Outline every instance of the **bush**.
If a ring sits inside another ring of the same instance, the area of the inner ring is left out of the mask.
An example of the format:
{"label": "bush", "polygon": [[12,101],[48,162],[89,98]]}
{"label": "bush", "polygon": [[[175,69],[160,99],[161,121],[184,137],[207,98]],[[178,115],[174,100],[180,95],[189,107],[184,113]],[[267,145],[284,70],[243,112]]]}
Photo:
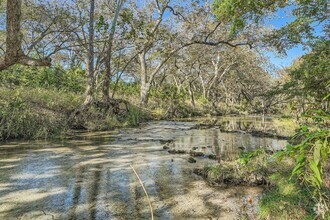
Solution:
{"label": "bush", "polygon": [[310,111],[304,116],[314,120],[315,122],[316,128],[311,128],[306,125],[302,126],[299,132],[293,137],[297,144],[291,144],[287,146],[285,151],[278,153],[278,157],[283,158],[285,155],[296,160],[295,166],[292,171],[292,177],[297,177],[299,185],[304,184],[313,190],[311,194],[315,201],[315,205],[314,210],[317,216],[324,218],[329,215],[329,207],[330,203],[329,199],[330,193],[330,175],[329,171],[330,145],[329,139],[330,137],[330,130],[328,126],[330,122],[330,115],[320,110],[316,111]]}
{"label": "bush", "polygon": [[150,117],[148,113],[137,107],[132,105],[130,105],[127,113],[125,116],[125,121],[128,126],[136,126],[140,124],[140,123],[145,121],[149,119],[150,119]]}
{"label": "bush", "polygon": [[84,91],[86,82],[85,71],[78,69],[70,70],[65,70],[59,67],[29,67],[18,65],[14,65],[14,66],[4,71],[0,75],[0,84],[4,85],[8,87],[14,87],[21,86],[35,88],[54,88],[77,93]]}
{"label": "bush", "polygon": [[37,138],[46,138],[60,135],[69,128],[68,118],[71,112],[80,105],[82,101],[82,97],[72,93],[54,89],[33,88],[19,87],[15,89],[11,89],[0,87],[0,140],[4,140],[12,138],[22,138],[26,139]]}

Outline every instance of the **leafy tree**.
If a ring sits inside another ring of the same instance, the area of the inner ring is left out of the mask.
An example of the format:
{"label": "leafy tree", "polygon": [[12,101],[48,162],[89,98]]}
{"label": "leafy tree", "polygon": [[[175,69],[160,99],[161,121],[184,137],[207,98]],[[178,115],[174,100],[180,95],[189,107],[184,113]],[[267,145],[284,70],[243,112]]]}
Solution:
{"label": "leafy tree", "polygon": [[325,31],[329,26],[329,17],[328,0],[300,0],[296,1],[278,0],[261,1],[261,0],[256,1],[246,0],[215,0],[213,6],[213,10],[219,21],[225,22],[231,26],[231,33],[234,35],[246,28],[250,23],[263,24],[265,17],[275,12],[281,8],[293,8],[292,13],[294,20],[264,36],[264,42],[273,46],[275,46],[280,50],[291,47],[299,43],[303,43],[315,37],[314,31],[316,24],[323,24]]}
{"label": "leafy tree", "polygon": [[322,109],[325,111],[329,111],[329,100],[324,98],[330,91],[329,82],[330,84],[330,63],[329,65],[330,56],[329,52],[330,40],[322,39],[315,42],[312,46],[311,51],[307,54],[296,60],[292,66],[286,69],[284,73],[282,73],[281,82],[267,95],[272,96],[277,96],[277,99],[283,99],[283,102],[289,103],[288,106],[292,113],[298,114],[296,116],[310,109]]}
{"label": "leafy tree", "polygon": [[296,95],[313,98],[312,102],[315,101],[320,105],[323,101],[325,105],[326,100],[324,98],[330,91],[328,84],[330,81],[330,49],[330,40],[318,40],[313,46],[311,52],[305,55],[299,59],[297,66],[293,66],[289,71],[289,75],[291,78],[290,83],[293,88]]}

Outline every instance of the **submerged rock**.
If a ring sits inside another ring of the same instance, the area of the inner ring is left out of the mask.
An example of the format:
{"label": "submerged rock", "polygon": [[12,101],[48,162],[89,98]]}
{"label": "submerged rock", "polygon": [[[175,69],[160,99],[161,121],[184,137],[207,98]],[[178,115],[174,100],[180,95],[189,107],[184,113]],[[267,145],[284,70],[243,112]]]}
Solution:
{"label": "submerged rock", "polygon": [[166,144],[166,145],[170,144],[174,142],[175,141],[171,139],[169,140],[160,140],[161,145],[162,144]]}
{"label": "submerged rock", "polygon": [[189,157],[188,160],[189,163],[196,163],[196,161],[193,157]]}
{"label": "submerged rock", "polygon": [[183,154],[188,153],[184,150],[179,150],[171,149],[173,150],[168,150],[168,153],[173,154]]}
{"label": "submerged rock", "polygon": [[193,168],[193,173],[197,175],[201,176],[205,178],[207,178],[207,176],[208,176],[206,171],[204,169],[196,168],[194,170]]}
{"label": "submerged rock", "polygon": [[191,151],[189,152],[190,156],[195,157],[204,156],[204,153],[203,152],[199,152]]}
{"label": "submerged rock", "polygon": [[217,160],[218,159],[216,155],[212,154],[208,155],[208,158],[213,160]]}
{"label": "submerged rock", "polygon": [[246,149],[242,146],[239,146],[238,148],[243,151]]}

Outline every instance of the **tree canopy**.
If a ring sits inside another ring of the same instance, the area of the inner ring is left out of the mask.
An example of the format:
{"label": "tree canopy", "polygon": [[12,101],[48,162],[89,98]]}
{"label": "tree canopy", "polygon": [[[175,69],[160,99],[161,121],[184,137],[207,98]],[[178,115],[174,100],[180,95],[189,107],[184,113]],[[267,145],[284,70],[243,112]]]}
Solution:
{"label": "tree canopy", "polygon": [[232,34],[236,34],[248,26],[248,24],[252,23],[260,25],[264,24],[265,18],[273,14],[280,9],[290,9],[291,14],[289,15],[292,21],[288,22],[278,29],[274,29],[271,33],[265,35],[264,41],[268,44],[276,46],[280,51],[286,48],[290,48],[299,43],[306,43],[306,41],[310,41],[318,35],[315,31],[315,27],[323,26],[323,31],[328,32],[329,26],[329,4],[327,0],[298,0],[296,1],[280,0],[258,1],[232,0],[215,0],[213,6],[213,11],[219,21],[224,22],[230,25]]}

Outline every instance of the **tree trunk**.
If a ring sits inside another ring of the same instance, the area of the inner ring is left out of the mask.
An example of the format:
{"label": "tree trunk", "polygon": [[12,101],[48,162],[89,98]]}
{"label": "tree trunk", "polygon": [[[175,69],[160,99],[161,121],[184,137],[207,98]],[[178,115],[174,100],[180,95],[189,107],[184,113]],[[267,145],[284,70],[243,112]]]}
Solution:
{"label": "tree trunk", "polygon": [[233,63],[229,65],[225,68],[221,74],[222,75],[219,75],[220,69],[219,65],[220,61],[218,57],[218,61],[214,64],[215,68],[215,70],[214,74],[215,74],[209,85],[207,89],[206,97],[208,98],[210,94],[209,94],[214,84],[217,80],[221,81],[223,77],[230,69],[235,63]]}
{"label": "tree trunk", "polygon": [[106,69],[105,72],[103,84],[103,98],[105,102],[108,102],[110,99],[110,86],[111,70],[111,66],[112,50],[113,42],[116,26],[117,21],[119,14],[120,11],[123,4],[124,0],[118,0],[116,10],[115,15],[112,22],[109,36],[108,41],[108,45],[106,57],[105,62]]}
{"label": "tree trunk", "polygon": [[[103,82],[103,91],[102,89],[103,95],[103,101],[105,102],[109,102],[110,98],[110,93],[109,95],[110,90],[110,86],[111,70],[111,52],[107,52],[105,64],[105,72]],[[111,49],[112,45],[109,45],[109,51],[113,50]]]}
{"label": "tree trunk", "polygon": [[194,94],[192,86],[192,83],[189,83],[189,91],[188,89],[190,96],[190,101],[193,108],[194,110],[195,108],[195,101]]}
{"label": "tree trunk", "polygon": [[148,101],[149,97],[149,90],[145,87],[141,86],[140,97],[141,95],[140,100],[141,106],[146,107],[148,103],[149,99]]}
{"label": "tree trunk", "polygon": [[147,71],[146,66],[145,51],[143,51],[137,56],[139,57],[140,65],[141,84],[140,93],[140,104],[145,107],[148,103],[149,94],[150,88],[151,86],[149,82],[147,82]]}
{"label": "tree trunk", "polygon": [[41,59],[40,60],[31,58],[25,55],[22,50],[21,44],[22,40],[22,36],[20,32],[21,14],[21,10],[22,0],[7,0],[6,27],[6,49],[5,56],[0,58],[0,71],[4,70],[11,66],[15,64],[19,64],[31,66],[51,66],[51,61],[49,58]]}
{"label": "tree trunk", "polygon": [[20,32],[21,12],[21,0],[8,0],[7,3],[7,8],[6,23],[7,27],[6,32],[7,36],[6,37],[6,51],[5,62],[8,63],[12,61],[17,62],[22,55],[23,57],[23,53],[21,47],[21,43],[22,37]]}
{"label": "tree trunk", "polygon": [[210,94],[210,91],[212,87],[216,80],[219,73],[220,58],[220,54],[218,53],[216,61],[213,61],[212,59],[212,63],[215,69],[214,72],[214,76],[211,80],[211,82],[210,82],[206,92],[206,98],[209,98]]}
{"label": "tree trunk", "polygon": [[94,18],[95,2],[94,0],[90,0],[89,27],[89,46],[87,62],[86,70],[88,73],[88,84],[86,90],[86,98],[84,104],[85,105],[87,105],[93,102],[94,98],[95,83],[94,72]]}
{"label": "tree trunk", "polygon": [[203,98],[206,99],[207,98],[206,95],[206,90],[204,81],[201,75],[199,75],[200,80],[201,82],[202,88]]}

